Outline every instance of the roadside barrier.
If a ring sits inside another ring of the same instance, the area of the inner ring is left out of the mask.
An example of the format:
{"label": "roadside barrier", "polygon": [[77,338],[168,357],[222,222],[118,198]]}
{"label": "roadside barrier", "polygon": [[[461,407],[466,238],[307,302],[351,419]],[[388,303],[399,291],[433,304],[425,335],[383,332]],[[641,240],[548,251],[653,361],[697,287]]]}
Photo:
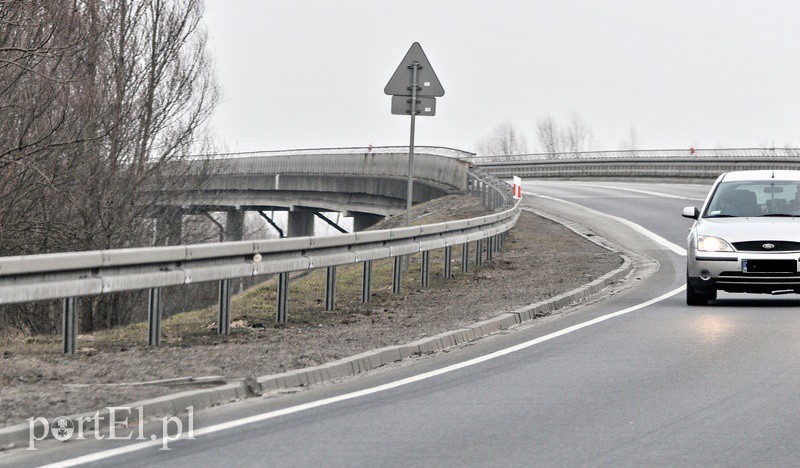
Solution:
{"label": "roadside barrier", "polygon": [[480,169],[467,169],[467,191],[479,196],[482,204],[492,210],[492,214],[469,219],[418,226],[335,235],[158,247],[43,254],[0,258],[0,304],[6,304],[58,299],[63,301],[62,352],[68,355],[76,353],[78,331],[76,298],[125,291],[148,290],[148,345],[158,346],[161,334],[161,288],[217,280],[219,287],[217,333],[224,335],[230,334],[231,306],[231,278],[277,274],[279,279],[276,322],[286,323],[288,314],[289,272],[327,268],[326,307],[335,307],[335,274],[337,266],[363,262],[362,302],[370,300],[372,260],[394,257],[393,291],[400,292],[402,256],[422,253],[422,286],[427,286],[430,250],[445,249],[445,277],[451,277],[452,246],[462,245],[462,271],[468,270],[470,242],[475,244],[475,264],[480,265],[502,247],[508,231],[515,225],[520,213],[520,202],[512,198],[510,185]]}
{"label": "roadside barrier", "polygon": [[552,177],[567,178],[606,177],[624,178],[631,177],[660,178],[697,178],[701,179],[716,178],[720,173],[737,170],[800,169],[800,149],[790,148],[771,148],[697,149],[689,148],[685,150],[647,150],[541,153],[520,155],[474,156],[465,158],[472,164],[499,177],[548,178]]}

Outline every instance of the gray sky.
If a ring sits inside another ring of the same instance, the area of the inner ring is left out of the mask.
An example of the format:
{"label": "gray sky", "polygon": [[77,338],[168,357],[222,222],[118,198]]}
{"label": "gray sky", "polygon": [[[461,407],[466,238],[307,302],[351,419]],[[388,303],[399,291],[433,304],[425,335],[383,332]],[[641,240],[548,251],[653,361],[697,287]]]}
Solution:
{"label": "gray sky", "polygon": [[437,116],[417,118],[416,144],[446,146],[473,151],[477,140],[502,121],[510,121],[533,142],[535,121],[548,115],[562,122],[574,111],[591,127],[598,149],[617,149],[635,126],[642,148],[737,147],[800,145],[800,1],[776,1],[588,1],[567,0],[529,1],[237,0],[207,0],[206,23],[224,99],[213,121],[217,132],[230,151],[374,145],[408,145],[409,117],[390,115],[390,99],[382,90],[413,41],[421,43],[447,93],[437,100]]}

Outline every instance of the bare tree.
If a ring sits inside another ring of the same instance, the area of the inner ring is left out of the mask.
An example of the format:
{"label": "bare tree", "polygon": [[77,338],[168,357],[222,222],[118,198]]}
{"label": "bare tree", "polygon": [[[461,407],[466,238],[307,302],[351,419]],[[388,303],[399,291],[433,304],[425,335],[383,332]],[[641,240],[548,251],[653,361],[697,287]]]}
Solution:
{"label": "bare tree", "polygon": [[[0,0],[0,128],[0,255],[9,255],[150,245],[153,239],[153,218],[168,207],[168,199],[202,182],[208,167],[201,162],[188,163],[186,155],[208,151],[206,124],[220,97],[207,51],[207,36],[201,25],[203,0]],[[126,322],[130,314],[130,301],[120,294],[93,300],[81,323],[84,330]],[[41,317],[19,325],[31,331],[42,331],[50,325]]]}
{"label": "bare tree", "polygon": [[574,152],[578,152],[591,150],[594,145],[594,139],[591,130],[580,117],[577,112],[572,112],[568,119],[567,125],[562,134],[562,139],[565,151]]}
{"label": "bare tree", "polygon": [[588,126],[580,117],[577,112],[572,112],[568,118],[565,126],[562,128],[558,124],[551,116],[547,116],[538,120],[536,126],[536,134],[538,142],[538,147],[541,152],[552,154],[564,152],[578,152],[591,150],[594,146],[594,140],[592,132]]}
{"label": "bare tree", "polygon": [[620,148],[622,149],[634,151],[639,150],[641,145],[637,130],[635,126],[631,125],[629,129],[629,133],[627,139],[620,144]]}
{"label": "bare tree", "polygon": [[561,133],[556,122],[551,116],[547,116],[538,120],[536,126],[536,134],[538,141],[538,147],[541,152],[553,154],[563,151],[563,143],[561,137]]}
{"label": "bare tree", "polygon": [[478,141],[477,146],[478,153],[482,155],[500,155],[523,154],[527,152],[527,142],[524,136],[517,129],[514,125],[509,122],[503,122],[495,127],[489,135]]}

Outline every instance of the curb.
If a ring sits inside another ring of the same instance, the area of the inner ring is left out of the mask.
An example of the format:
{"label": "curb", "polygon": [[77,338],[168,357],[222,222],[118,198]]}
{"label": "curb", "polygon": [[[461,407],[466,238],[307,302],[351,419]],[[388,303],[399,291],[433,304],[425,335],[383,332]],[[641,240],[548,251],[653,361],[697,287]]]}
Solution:
{"label": "curb", "polygon": [[432,354],[468,342],[474,341],[533,319],[587,298],[625,277],[633,268],[633,263],[627,255],[619,254],[624,263],[616,269],[591,282],[571,291],[559,295],[466,327],[421,339],[412,343],[381,348],[318,366],[291,371],[286,373],[263,376],[256,379],[256,384],[261,393],[276,392],[293,388],[309,386],[340,378],[353,376],[382,366],[418,355]]}
{"label": "curb", "polygon": [[[140,401],[120,406],[131,409],[131,413],[121,412],[116,417],[117,421],[124,420],[127,416],[129,428],[140,422],[135,420],[138,415],[137,408],[141,407],[143,420],[180,415],[186,413],[186,409],[190,406],[196,411],[238,400],[246,397],[248,393],[245,381],[238,381],[208,389],[193,390]],[[0,450],[10,449],[28,445],[31,434],[31,423],[26,422],[15,425],[0,428]],[[88,432],[93,430],[107,428],[109,417],[108,407],[99,411],[83,413],[65,416],[74,422],[79,418],[83,418],[83,430]],[[42,421],[35,421],[33,425],[34,434],[40,437],[44,430]],[[103,427],[96,427],[98,420]],[[98,419],[89,419],[94,417],[99,414]]]}
{"label": "curb", "polygon": [[[239,380],[214,388],[181,392],[119,406],[130,408],[142,407],[143,420],[180,415],[190,406],[196,411],[242,399],[249,395],[275,393],[295,388],[309,386],[352,376],[412,357],[436,353],[468,342],[472,342],[547,314],[589,297],[628,275],[633,269],[633,263],[627,255],[619,254],[624,263],[616,269],[576,289],[489,319],[452,331],[445,332],[403,345],[396,345],[373,350],[317,366],[259,377],[253,382]],[[0,428],[0,451],[28,445],[30,435],[30,423],[26,423]],[[582,233],[575,224],[529,209],[523,209],[563,225],[579,235],[606,249],[613,251],[610,247]],[[89,418],[99,413],[101,422],[108,419],[108,410],[65,416],[74,421],[78,418]],[[95,430],[95,420],[85,420],[83,427],[84,431]],[[34,424],[34,432],[40,435],[43,429],[41,421]],[[137,423],[133,420],[129,425]]]}

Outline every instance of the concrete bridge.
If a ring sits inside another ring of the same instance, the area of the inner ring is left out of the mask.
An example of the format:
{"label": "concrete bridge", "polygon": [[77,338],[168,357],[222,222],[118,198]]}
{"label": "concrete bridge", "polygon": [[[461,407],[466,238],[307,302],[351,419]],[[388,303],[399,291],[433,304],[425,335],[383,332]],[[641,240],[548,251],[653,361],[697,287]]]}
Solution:
{"label": "concrete bridge", "polygon": [[[242,240],[245,212],[250,211],[258,212],[272,224],[266,212],[288,211],[287,237],[314,236],[315,214],[325,211],[336,211],[353,218],[354,232],[366,229],[389,215],[405,212],[408,147],[380,147],[277,151],[209,155],[212,177],[197,188],[167,195],[158,218],[158,230],[169,233],[169,244],[180,244],[182,217],[188,214],[226,212],[224,241]],[[466,189],[469,163],[463,160],[473,154],[452,149],[433,147],[420,147],[415,150],[414,185],[414,204]]]}

